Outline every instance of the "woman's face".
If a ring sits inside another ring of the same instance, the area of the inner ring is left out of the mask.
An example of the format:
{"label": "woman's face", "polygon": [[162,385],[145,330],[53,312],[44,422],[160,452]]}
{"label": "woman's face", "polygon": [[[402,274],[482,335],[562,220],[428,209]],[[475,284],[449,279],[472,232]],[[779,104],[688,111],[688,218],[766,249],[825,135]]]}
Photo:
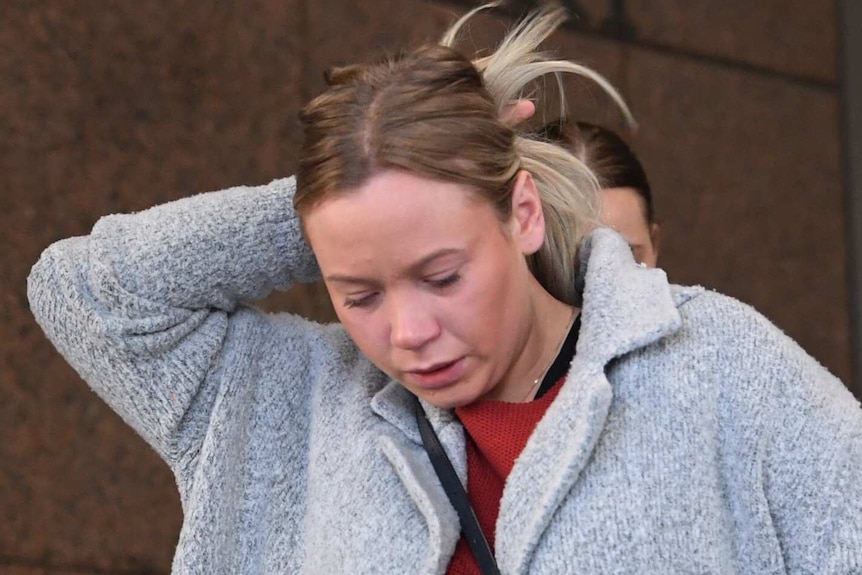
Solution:
{"label": "woman's face", "polygon": [[359,348],[373,363],[417,395],[441,407],[463,406],[480,398],[506,399],[534,322],[533,292],[538,286],[526,266],[524,255],[538,250],[545,232],[539,203],[537,216],[529,198],[519,204],[523,191],[516,182],[513,216],[502,223],[490,204],[462,185],[440,182],[401,171],[389,170],[377,174],[362,186],[328,199],[304,217],[305,230],[320,266],[337,315]]}
{"label": "woman's face", "polygon": [[601,222],[615,230],[629,243],[636,261],[643,263],[650,267],[655,267],[657,262],[659,242],[659,224],[648,224],[644,200],[634,188],[623,188],[607,188],[602,190],[602,207]]}

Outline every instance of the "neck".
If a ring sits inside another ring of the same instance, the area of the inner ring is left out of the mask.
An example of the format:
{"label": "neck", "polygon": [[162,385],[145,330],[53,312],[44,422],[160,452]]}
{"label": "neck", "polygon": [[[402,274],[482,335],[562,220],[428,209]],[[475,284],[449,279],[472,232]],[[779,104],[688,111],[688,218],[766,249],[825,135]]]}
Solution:
{"label": "neck", "polygon": [[495,388],[493,395],[485,398],[515,403],[530,401],[546,372],[558,354],[560,346],[567,335],[577,309],[554,298],[536,282],[529,320],[525,329],[524,340],[521,353],[502,380]]}

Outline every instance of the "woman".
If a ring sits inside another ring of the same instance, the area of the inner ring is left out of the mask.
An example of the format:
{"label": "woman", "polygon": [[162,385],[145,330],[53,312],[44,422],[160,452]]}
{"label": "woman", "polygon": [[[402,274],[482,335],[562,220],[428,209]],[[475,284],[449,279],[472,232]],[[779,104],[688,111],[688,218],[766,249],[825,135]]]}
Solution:
{"label": "woman", "polygon": [[541,136],[564,147],[590,168],[599,180],[601,187],[601,222],[615,230],[630,244],[636,261],[655,268],[659,252],[660,227],[655,218],[651,189],[643,167],[635,154],[619,135],[608,129],[585,122],[573,123],[563,120],[546,124],[540,131]]}
{"label": "woman", "polygon": [[[862,412],[844,387],[763,318],[735,301],[700,289],[670,287],[662,271],[639,268],[622,238],[605,229],[580,242],[595,220],[596,181],[580,162],[558,147],[518,135],[508,124],[523,86],[542,73],[568,70],[595,75],[572,64],[543,62],[534,49],[563,20],[562,10],[546,7],[517,27],[493,55],[474,63],[450,47],[461,21],[443,41],[392,62],[334,70],[328,89],[301,113],[306,135],[298,177],[255,188],[233,188],[99,221],[89,236],[64,240],[47,249],[29,278],[32,309],[51,340],[90,385],[154,446],[176,474],[185,517],[173,567],[175,573],[476,573],[478,564],[423,444],[429,423],[467,490],[501,573],[786,572],[848,573],[859,569],[862,507]],[[321,326],[290,315],[267,315],[240,303],[322,275],[342,324]]]}

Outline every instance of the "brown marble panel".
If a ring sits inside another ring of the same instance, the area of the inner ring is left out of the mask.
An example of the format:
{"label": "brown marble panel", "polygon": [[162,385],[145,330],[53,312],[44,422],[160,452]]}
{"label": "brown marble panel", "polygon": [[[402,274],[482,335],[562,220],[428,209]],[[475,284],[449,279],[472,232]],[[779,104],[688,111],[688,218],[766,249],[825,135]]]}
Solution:
{"label": "brown marble panel", "polygon": [[0,575],[47,575],[45,568],[38,567],[15,565],[10,564],[6,565],[0,564]]}
{"label": "brown marble panel", "polygon": [[323,72],[333,66],[374,61],[385,55],[392,55],[401,49],[418,46],[426,42],[437,40],[449,23],[454,22],[464,11],[458,7],[442,6],[418,0],[381,0],[373,2],[358,2],[351,0],[327,0],[323,2],[308,2],[308,43],[311,48],[308,53],[306,83],[309,99],[324,89]]}
{"label": "brown marble panel", "polygon": [[39,567],[16,565],[6,565],[0,564],[0,575],[47,575],[47,571],[43,568]]}
{"label": "brown marble panel", "polygon": [[0,20],[0,110],[0,253],[0,456],[0,553],[50,565],[88,565],[103,571],[168,572],[180,522],[179,502],[172,476],[156,455],[83,384],[46,341],[31,319],[24,292],[26,274],[42,249],[58,238],[86,233],[101,214],[138,209],[195,192],[238,184],[261,183],[293,172],[299,139],[296,116],[301,98],[302,67],[298,0],[251,0],[240,5],[209,0],[144,0],[133,2],[84,0],[80,2],[9,3]]}
{"label": "brown marble panel", "polygon": [[[836,78],[838,36],[835,3],[800,0],[719,1],[711,0],[630,0],[624,3],[624,15],[634,28],[636,38],[688,52],[763,67],[778,72],[825,82],[834,82]],[[612,0],[578,0],[591,29],[601,28],[612,12]]]}
{"label": "brown marble panel", "polygon": [[633,50],[626,86],[642,128],[633,143],[643,158],[652,183],[664,229],[661,262],[676,282],[701,283],[755,305],[835,373],[847,381],[851,375],[847,297],[847,259],[841,167],[838,100],[835,94],[782,81],[703,65]]}
{"label": "brown marble panel", "polygon": [[[548,43],[548,48],[556,51],[560,57],[588,66],[605,77],[628,102],[629,98],[627,85],[629,60],[628,48],[616,42],[572,32],[563,32],[555,35]],[[565,92],[569,116],[580,121],[587,121],[623,132],[627,127],[624,115],[605,92],[591,81],[566,75]],[[554,119],[553,112],[548,119]]]}

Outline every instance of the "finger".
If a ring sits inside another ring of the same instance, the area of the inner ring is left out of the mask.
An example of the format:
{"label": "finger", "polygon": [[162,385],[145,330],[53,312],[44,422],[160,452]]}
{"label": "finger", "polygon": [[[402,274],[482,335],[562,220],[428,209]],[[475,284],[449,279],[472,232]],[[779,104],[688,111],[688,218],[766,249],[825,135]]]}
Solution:
{"label": "finger", "polygon": [[535,114],[536,108],[535,104],[531,100],[525,99],[521,99],[503,109],[502,119],[505,124],[511,127],[516,126],[529,119]]}

